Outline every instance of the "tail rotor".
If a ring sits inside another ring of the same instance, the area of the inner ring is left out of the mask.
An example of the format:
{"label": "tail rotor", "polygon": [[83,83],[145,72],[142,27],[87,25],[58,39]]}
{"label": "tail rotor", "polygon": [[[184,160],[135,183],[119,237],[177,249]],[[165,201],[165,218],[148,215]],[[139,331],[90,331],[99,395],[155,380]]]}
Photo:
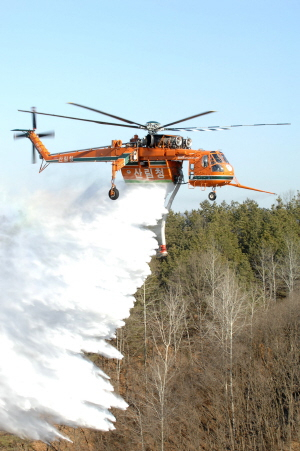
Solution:
{"label": "tail rotor", "polygon": [[34,131],[37,129],[36,120],[36,107],[32,107],[31,109],[32,113],[32,121],[33,127],[32,127]]}
{"label": "tail rotor", "polygon": [[[36,113],[36,108],[32,106],[31,110],[32,116],[32,130],[24,130],[23,133],[19,133],[14,135],[14,139],[24,138],[28,137],[28,132],[31,131],[35,132],[37,128]],[[45,132],[37,135],[41,138],[48,137],[54,137],[55,135],[54,131],[49,131],[51,132]],[[32,164],[36,164],[36,150],[34,144],[32,144]]]}

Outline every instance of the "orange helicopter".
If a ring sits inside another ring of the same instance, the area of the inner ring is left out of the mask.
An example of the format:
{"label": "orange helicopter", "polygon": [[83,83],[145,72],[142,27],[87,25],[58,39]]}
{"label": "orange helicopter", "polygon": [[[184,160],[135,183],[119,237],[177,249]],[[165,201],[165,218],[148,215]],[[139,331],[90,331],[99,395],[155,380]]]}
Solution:
{"label": "orange helicopter", "polygon": [[[162,125],[155,121],[149,121],[145,125],[92,108],[74,103],[70,104],[119,120],[124,123],[107,122],[38,112],[33,107],[31,111],[23,110],[18,111],[32,114],[33,125],[31,130],[17,129],[13,130],[23,133],[15,134],[15,138],[27,137],[32,143],[32,160],[35,164],[35,149],[42,160],[39,172],[41,172],[52,163],[97,162],[112,162],[112,173],[111,186],[108,194],[111,200],[116,200],[119,196],[119,192],[115,185],[116,175],[120,170],[126,183],[136,184],[143,183],[160,183],[168,184],[172,191],[167,207],[169,211],[180,186],[184,183],[183,178],[182,166],[184,161],[188,160],[188,185],[192,187],[199,187],[204,190],[210,186],[212,190],[207,197],[213,202],[216,198],[216,188],[226,185],[273,194],[270,192],[241,185],[235,178],[233,168],[221,151],[192,150],[192,140],[178,135],[169,135],[164,131],[179,132],[187,131],[192,132],[226,130],[236,127],[247,126],[278,125],[291,125],[286,123],[219,126],[178,128],[172,126],[185,121],[209,114],[215,111],[208,111]],[[40,138],[49,136],[53,136],[53,132],[36,134],[36,114],[59,117],[107,125],[145,130],[149,133],[141,139],[137,134],[127,143],[123,143],[119,140],[113,140],[110,146],[97,147],[81,150],[51,154],[45,147]],[[167,256],[164,230],[166,216],[164,216],[156,231],[160,244],[159,256]]]}

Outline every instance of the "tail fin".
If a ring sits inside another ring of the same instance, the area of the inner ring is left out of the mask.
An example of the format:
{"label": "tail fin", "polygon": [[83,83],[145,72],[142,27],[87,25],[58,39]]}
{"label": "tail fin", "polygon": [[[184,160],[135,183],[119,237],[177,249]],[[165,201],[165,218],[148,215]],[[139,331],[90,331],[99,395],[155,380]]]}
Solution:
{"label": "tail fin", "polygon": [[37,150],[41,157],[42,158],[47,161],[49,158],[50,153],[46,148],[40,139],[40,137],[52,137],[54,136],[54,132],[50,132],[42,133],[39,135],[36,134],[34,130],[13,129],[15,130],[12,131],[18,131],[23,133],[16,134],[14,135],[14,139],[24,138],[28,138],[32,143],[32,163],[36,162],[35,154],[35,150]]}
{"label": "tail fin", "polygon": [[[33,131],[29,131],[27,134],[27,136],[30,140],[35,148],[43,159],[47,161],[50,154],[50,153],[44,145],[37,134]],[[51,135],[49,131],[49,133],[43,133],[43,136],[52,136],[55,134]]]}

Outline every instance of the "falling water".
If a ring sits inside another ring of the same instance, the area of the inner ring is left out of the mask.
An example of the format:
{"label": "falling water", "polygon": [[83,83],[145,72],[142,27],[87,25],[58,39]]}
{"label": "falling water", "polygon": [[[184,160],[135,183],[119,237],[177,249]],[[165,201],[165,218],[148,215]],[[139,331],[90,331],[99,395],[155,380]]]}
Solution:
{"label": "falling water", "polygon": [[133,295],[150,271],[147,263],[157,247],[157,243],[152,232],[145,227],[156,223],[164,212],[165,188],[141,188],[124,189],[118,201],[110,201],[105,190],[95,183],[83,192],[73,192],[56,193],[44,191],[19,199],[16,205],[3,204],[0,213],[0,296],[0,429],[25,438],[50,441],[62,436],[53,424],[87,427],[103,430],[113,429],[114,418],[109,409],[113,406],[124,410],[127,406],[125,401],[115,394],[108,377],[84,356],[84,351],[97,353],[110,358],[122,358],[119,352],[106,341],[115,336],[116,329],[122,326],[134,303]]}

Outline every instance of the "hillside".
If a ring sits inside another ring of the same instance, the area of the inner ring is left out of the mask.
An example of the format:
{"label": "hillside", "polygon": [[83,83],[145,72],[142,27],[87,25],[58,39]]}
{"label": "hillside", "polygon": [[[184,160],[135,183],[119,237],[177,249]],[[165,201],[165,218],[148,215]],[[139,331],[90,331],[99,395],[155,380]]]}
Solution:
{"label": "hillside", "polygon": [[151,265],[152,273],[136,294],[136,303],[124,327],[118,330],[114,345],[125,355],[122,361],[110,361],[91,353],[90,358],[110,376],[116,389],[129,405],[127,411],[114,411],[116,418],[116,431],[104,433],[82,429],[61,428],[74,442],[57,442],[47,445],[20,441],[6,435],[0,436],[0,449],[33,450],[139,451],[211,450],[216,451],[272,451],[300,449],[299,401],[300,387],[300,294],[299,290],[300,270],[300,193],[286,200],[279,199],[271,209],[262,209],[255,202],[212,204],[207,201],[201,203],[199,209],[184,214],[170,213],[166,228],[169,256],[161,260],[152,259]]}

